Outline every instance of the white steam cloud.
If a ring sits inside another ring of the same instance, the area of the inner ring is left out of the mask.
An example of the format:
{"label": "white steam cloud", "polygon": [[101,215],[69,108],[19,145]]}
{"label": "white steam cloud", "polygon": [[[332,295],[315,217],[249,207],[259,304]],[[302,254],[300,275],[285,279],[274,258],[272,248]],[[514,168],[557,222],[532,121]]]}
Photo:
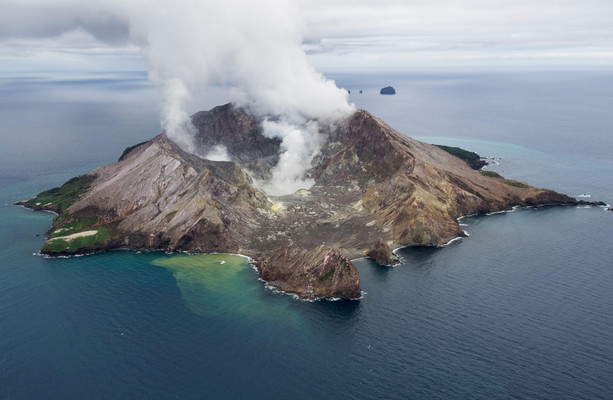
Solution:
{"label": "white steam cloud", "polygon": [[[273,171],[272,182],[263,185],[263,189],[272,194],[278,195],[291,193],[300,188],[311,186],[313,182],[304,176],[320,146],[318,124],[329,124],[353,111],[347,100],[347,93],[315,71],[309,64],[302,48],[304,26],[293,3],[286,0],[264,0],[256,2],[245,0],[206,1],[182,0],[166,7],[139,7],[138,12],[130,16],[131,34],[141,45],[150,65],[150,77],[162,87],[164,98],[164,124],[168,136],[189,151],[194,151],[192,140],[194,132],[185,106],[199,90],[205,90],[210,83],[231,84],[230,98],[237,105],[246,109],[264,121],[264,135],[282,139],[280,161]],[[229,160],[228,154],[212,149],[204,156],[210,159]]]}
{"label": "white steam cloud", "polygon": [[[211,83],[231,84],[230,98],[237,105],[245,108],[263,120],[264,135],[277,138],[282,139],[280,161],[273,170],[272,180],[261,187],[271,195],[288,194],[313,184],[305,175],[321,145],[318,124],[327,124],[345,116],[353,110],[347,101],[347,93],[339,89],[310,66],[301,47],[304,28],[294,4],[286,0],[265,0],[256,2],[243,0],[208,1],[182,0],[179,5],[157,8],[131,17],[131,33],[141,44],[151,68],[151,78],[161,86],[164,93],[164,122],[168,136],[189,151],[194,151],[192,140],[194,132],[185,107],[195,92],[203,90]],[[213,160],[230,160],[226,149],[210,149],[204,157]]]}
{"label": "white steam cloud", "polygon": [[215,145],[202,157],[212,161],[231,161],[231,158],[228,152],[226,147],[222,145]]}
{"label": "white steam cloud", "polygon": [[[311,67],[302,48],[305,26],[294,0],[107,0],[98,4],[73,0],[57,0],[51,3],[41,0],[8,1],[2,8],[28,17],[31,27],[0,16],[0,37],[44,37],[57,36],[77,30],[87,32],[100,42],[109,43],[127,42],[137,45],[148,60],[150,79],[158,85],[163,95],[162,124],[168,136],[186,150],[194,152],[194,130],[189,117],[188,107],[208,86],[221,84],[231,86],[230,97],[235,104],[248,110],[264,122],[265,135],[282,139],[283,154],[273,173],[274,182],[267,188],[277,194],[283,194],[312,183],[304,175],[320,145],[318,127],[330,124],[352,112],[354,107],[348,103],[346,91],[341,90]],[[221,154],[219,149],[210,149],[206,154],[212,158],[227,159],[227,152]],[[49,18],[54,15],[62,18]]]}
{"label": "white steam cloud", "polygon": [[280,157],[278,164],[273,169],[273,176],[271,181],[262,185],[262,189],[272,195],[280,195],[293,193],[299,189],[311,187],[315,181],[305,176],[305,172],[310,168],[311,162],[320,149],[322,138],[319,132],[319,126],[317,121],[313,120],[300,124],[291,123],[286,120],[273,121],[267,120],[262,121],[265,136],[282,138],[281,148],[283,152]]}

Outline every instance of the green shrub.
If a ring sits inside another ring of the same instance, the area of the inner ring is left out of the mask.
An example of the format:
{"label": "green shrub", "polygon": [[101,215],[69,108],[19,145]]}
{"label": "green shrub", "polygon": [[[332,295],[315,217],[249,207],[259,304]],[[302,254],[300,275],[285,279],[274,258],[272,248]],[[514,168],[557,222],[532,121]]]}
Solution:
{"label": "green shrub", "polygon": [[489,177],[501,179],[504,179],[501,175],[495,172],[491,171],[480,171],[482,175]]}
{"label": "green shrub", "polygon": [[53,188],[42,192],[33,198],[24,203],[25,205],[34,209],[48,209],[56,212],[59,214],[76,202],[90,187],[92,182],[96,179],[96,175],[83,175],[71,179],[59,187]]}
{"label": "green shrub", "polygon": [[530,188],[530,186],[518,181],[508,180],[504,180],[503,183],[508,185],[511,186],[521,188]]}
{"label": "green shrub", "polygon": [[488,164],[476,153],[471,152],[458,147],[447,146],[443,145],[434,145],[445,151],[463,160],[472,168],[477,170]]}
{"label": "green shrub", "polygon": [[94,250],[96,244],[110,239],[110,234],[107,227],[102,226],[91,230],[98,231],[95,235],[80,237],[69,240],[65,240],[60,237],[48,240],[43,247],[43,252],[48,253],[48,252],[57,253],[75,253],[81,249]]}

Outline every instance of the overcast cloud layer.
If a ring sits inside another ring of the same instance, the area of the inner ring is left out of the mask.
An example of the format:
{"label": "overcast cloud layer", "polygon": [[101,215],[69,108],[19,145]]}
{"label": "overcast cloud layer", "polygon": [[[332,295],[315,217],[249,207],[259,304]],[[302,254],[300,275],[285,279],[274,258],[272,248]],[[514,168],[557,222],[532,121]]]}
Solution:
{"label": "overcast cloud layer", "polygon": [[305,44],[314,57],[330,66],[337,62],[353,60],[376,66],[412,65],[521,64],[611,64],[613,60],[613,2],[606,0],[417,0],[410,1],[384,0],[374,2],[362,0],[338,0],[330,3],[322,0],[302,0],[309,26]]}
{"label": "overcast cloud layer", "polygon": [[[420,66],[473,65],[613,64],[613,2],[606,0],[403,0],[298,0],[297,12],[303,21],[304,47],[312,64],[319,67],[340,69],[362,67],[386,68]],[[35,69],[37,63],[46,62],[49,68],[60,69],[66,62],[77,60],[81,68],[95,68],[91,56],[99,56],[96,62],[105,65],[115,62],[118,69],[139,67],[135,57],[139,50],[129,42],[129,24],[124,17],[107,11],[109,2],[58,1],[0,0],[0,59],[5,69],[26,68]],[[197,10],[180,10],[178,3],[158,1],[155,7],[173,12],[183,12],[188,16]],[[238,7],[232,12],[243,16],[255,11],[253,7]],[[134,0],[124,2],[136,7],[150,6],[151,2]],[[220,2],[200,1],[204,5]],[[108,58],[114,55],[119,56],[113,61]]]}

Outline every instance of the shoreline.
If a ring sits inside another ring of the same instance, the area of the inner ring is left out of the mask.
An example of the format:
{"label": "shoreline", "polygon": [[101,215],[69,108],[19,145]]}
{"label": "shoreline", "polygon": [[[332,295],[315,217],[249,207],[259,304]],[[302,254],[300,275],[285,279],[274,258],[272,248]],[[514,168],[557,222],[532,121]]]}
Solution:
{"label": "shoreline", "polygon": [[[288,292],[278,287],[263,279],[257,267],[258,257],[249,254],[217,252],[192,252],[181,250],[171,250],[160,248],[155,249],[147,248],[132,248],[128,247],[106,248],[102,245],[99,249],[92,251],[81,251],[77,249],[72,253],[62,252],[53,254],[38,252],[32,254],[42,256],[45,258],[55,258],[64,259],[121,250],[127,251],[142,252],[162,251],[169,255],[176,253],[191,255],[224,254],[237,256],[245,258],[247,261],[258,274],[258,279],[264,282],[264,287],[276,293],[290,295],[295,298],[307,301],[314,301],[325,299],[332,301],[337,300],[337,298],[324,296],[312,298],[302,296],[301,292]],[[480,217],[511,212],[521,209],[528,209],[546,207],[572,206],[577,207],[585,206],[585,208],[596,206],[606,209],[607,205],[603,202],[597,202],[573,199],[574,203],[554,203],[522,206],[516,205],[506,209],[484,213],[477,213],[465,215],[456,218],[456,222],[460,228],[463,234],[449,239],[444,243],[436,245],[425,245],[424,247],[429,247],[442,248],[461,240],[462,238],[470,236],[462,227],[461,221],[465,218],[477,216]],[[410,247],[422,247],[421,245],[403,245],[390,249],[391,253],[398,258],[398,262],[387,266],[394,267],[404,262],[404,259],[398,255],[399,250]],[[58,214],[53,211],[29,207],[22,201],[12,204],[20,207],[34,211],[44,211],[49,212],[57,216]],[[363,258],[371,258],[364,255],[367,250],[363,252],[351,251],[348,257],[351,261]],[[62,238],[62,236],[51,238],[46,234],[47,238],[44,243],[46,243],[51,240]],[[362,289],[360,297],[347,299],[351,300],[358,300],[364,297],[364,292]],[[83,235],[82,231],[71,235]]]}
{"label": "shoreline", "polygon": [[[104,253],[110,251],[158,252],[164,252],[169,255],[177,253],[181,254],[194,255],[219,254],[233,255],[246,258],[251,265],[257,262],[257,258],[252,255],[237,253],[215,252],[191,252],[183,250],[178,250],[168,251],[167,249],[157,248],[156,249],[148,248],[117,247],[104,249],[92,252],[79,253],[78,251],[73,254],[60,254],[56,255],[43,253],[39,252],[35,253],[46,258],[67,258]],[[532,206],[513,206],[509,209],[484,213],[478,213],[463,215],[455,219],[460,226],[464,226],[459,222],[465,218],[474,217],[483,217],[514,212],[518,210],[526,210],[547,207],[572,207],[587,206],[582,208],[587,208],[598,207],[602,208],[606,211],[610,205],[603,202],[588,202],[580,200],[575,204],[551,203]],[[465,236],[457,236],[440,245],[403,245],[392,248],[391,251],[395,256],[398,250],[411,247],[423,247],[442,248],[456,241],[471,236],[463,230]],[[18,203],[12,203],[11,205],[20,207],[35,212],[41,211],[57,215],[55,212],[47,210],[37,210]],[[362,259],[370,258],[364,255],[356,257],[351,257],[350,261]],[[53,238],[48,237],[45,241],[62,238],[61,236]],[[386,266],[394,266],[402,263],[400,262],[395,264]]]}

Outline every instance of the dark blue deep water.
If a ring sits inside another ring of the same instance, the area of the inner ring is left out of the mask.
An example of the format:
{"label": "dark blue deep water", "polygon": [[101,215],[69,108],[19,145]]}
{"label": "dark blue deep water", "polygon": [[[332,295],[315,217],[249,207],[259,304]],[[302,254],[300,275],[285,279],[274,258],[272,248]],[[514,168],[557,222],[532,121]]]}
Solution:
{"label": "dark blue deep water", "polygon": [[[155,91],[141,74],[110,74],[98,76],[2,76],[0,85],[0,399],[241,399],[279,398],[322,399],[613,399],[613,213],[600,208],[547,207],[462,219],[469,236],[440,249],[422,248],[400,250],[404,263],[396,267],[380,267],[367,260],[357,260],[365,296],[361,301],[303,302],[267,291],[244,259],[225,255],[191,256],[121,251],[69,259],[46,259],[36,255],[53,216],[9,205],[118,157],[124,148],[159,133]],[[599,71],[553,72],[345,75],[333,76],[340,85],[352,90],[351,100],[389,122],[397,130],[433,143],[457,145],[495,158],[499,164],[487,167],[509,177],[574,195],[590,194],[592,199],[613,203],[613,73]],[[379,88],[394,85],[397,96],[378,96]]]}

